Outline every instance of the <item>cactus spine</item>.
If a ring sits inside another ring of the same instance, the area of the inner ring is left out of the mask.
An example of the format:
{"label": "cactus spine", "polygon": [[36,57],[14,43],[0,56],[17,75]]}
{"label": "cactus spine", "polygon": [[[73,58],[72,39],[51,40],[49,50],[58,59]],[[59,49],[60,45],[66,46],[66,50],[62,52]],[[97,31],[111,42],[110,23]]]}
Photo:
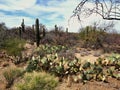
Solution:
{"label": "cactus spine", "polygon": [[21,24],[21,28],[23,32],[25,32],[25,28],[24,19],[23,19]]}
{"label": "cactus spine", "polygon": [[39,19],[37,17],[36,22],[36,42],[37,48],[39,45],[40,40],[39,29]]}

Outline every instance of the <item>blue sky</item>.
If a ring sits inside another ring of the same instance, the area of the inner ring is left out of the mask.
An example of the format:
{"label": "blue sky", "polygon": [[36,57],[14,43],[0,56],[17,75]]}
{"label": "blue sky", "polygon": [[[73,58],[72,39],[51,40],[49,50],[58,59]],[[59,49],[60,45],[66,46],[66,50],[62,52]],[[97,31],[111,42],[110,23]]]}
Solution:
{"label": "blue sky", "polygon": [[[39,18],[39,22],[45,25],[49,29],[54,28],[54,25],[57,24],[59,26],[63,26],[64,28],[68,27],[71,32],[77,32],[80,27],[80,24],[76,17],[71,19],[71,20],[68,26],[68,21],[70,17],[73,13],[72,13],[75,8],[77,5],[81,0],[0,0],[0,22],[5,22],[7,26],[11,28],[12,27],[16,27],[20,26],[22,19],[24,19],[25,23],[25,25],[30,26],[35,23],[35,19],[38,18]],[[95,19],[96,20],[102,20],[99,16],[95,16],[94,15],[89,18],[85,19],[86,18],[82,18],[86,20],[83,22],[83,26],[85,26],[91,24],[91,22],[93,23]],[[116,27],[118,28],[120,24],[120,22],[118,23],[117,21]],[[94,20],[93,21],[93,16],[94,18]]]}

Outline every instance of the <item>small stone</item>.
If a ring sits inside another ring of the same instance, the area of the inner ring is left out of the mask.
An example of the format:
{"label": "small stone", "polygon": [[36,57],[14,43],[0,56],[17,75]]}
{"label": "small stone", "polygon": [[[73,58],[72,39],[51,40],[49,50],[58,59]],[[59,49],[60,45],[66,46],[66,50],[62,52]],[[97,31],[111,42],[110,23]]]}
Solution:
{"label": "small stone", "polygon": [[94,52],[94,56],[97,57],[101,56],[103,54],[103,50],[99,50]]}

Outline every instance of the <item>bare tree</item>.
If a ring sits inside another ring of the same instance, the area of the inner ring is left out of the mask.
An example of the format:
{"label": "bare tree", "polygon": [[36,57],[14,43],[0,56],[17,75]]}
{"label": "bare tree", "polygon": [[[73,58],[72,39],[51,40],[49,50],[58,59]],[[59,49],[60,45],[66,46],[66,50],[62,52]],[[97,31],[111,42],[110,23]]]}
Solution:
{"label": "bare tree", "polygon": [[[99,14],[103,19],[110,20],[120,20],[120,0],[82,0],[77,6],[73,12],[72,18],[73,16],[77,16],[80,21],[81,19],[81,15],[82,17],[85,16],[89,16],[94,13]],[[92,7],[88,5],[91,4],[92,4]]]}

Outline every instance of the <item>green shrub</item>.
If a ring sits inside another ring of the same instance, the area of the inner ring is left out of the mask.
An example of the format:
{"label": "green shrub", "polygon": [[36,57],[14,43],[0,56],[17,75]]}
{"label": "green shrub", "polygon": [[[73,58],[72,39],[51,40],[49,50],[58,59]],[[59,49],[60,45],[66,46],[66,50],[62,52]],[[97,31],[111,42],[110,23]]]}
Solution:
{"label": "green shrub", "polygon": [[7,83],[6,88],[8,88],[12,85],[14,80],[16,79],[14,78],[20,77],[18,76],[22,75],[22,70],[19,68],[14,68],[16,67],[12,68],[14,67],[10,68],[4,71],[3,74],[4,77]]}
{"label": "green shrub", "polygon": [[15,86],[15,90],[55,90],[53,89],[57,86],[58,82],[58,79],[51,75],[47,73],[43,72],[35,72],[31,73],[26,73],[25,76],[24,76],[22,81],[17,83]]}
{"label": "green shrub", "polygon": [[25,40],[21,39],[21,40],[17,38],[10,38],[12,39],[8,39],[4,41],[4,44],[2,48],[6,50],[9,55],[15,55],[16,56],[21,54],[21,52],[24,48]]}
{"label": "green shrub", "polygon": [[95,48],[103,47],[103,45],[102,45],[104,41],[106,32],[104,30],[97,28],[95,30],[95,28],[91,26],[87,26],[87,27],[81,29],[80,33],[79,34],[80,38],[84,41],[84,46],[87,47],[91,47],[92,46],[93,47],[94,45],[94,49]]}

